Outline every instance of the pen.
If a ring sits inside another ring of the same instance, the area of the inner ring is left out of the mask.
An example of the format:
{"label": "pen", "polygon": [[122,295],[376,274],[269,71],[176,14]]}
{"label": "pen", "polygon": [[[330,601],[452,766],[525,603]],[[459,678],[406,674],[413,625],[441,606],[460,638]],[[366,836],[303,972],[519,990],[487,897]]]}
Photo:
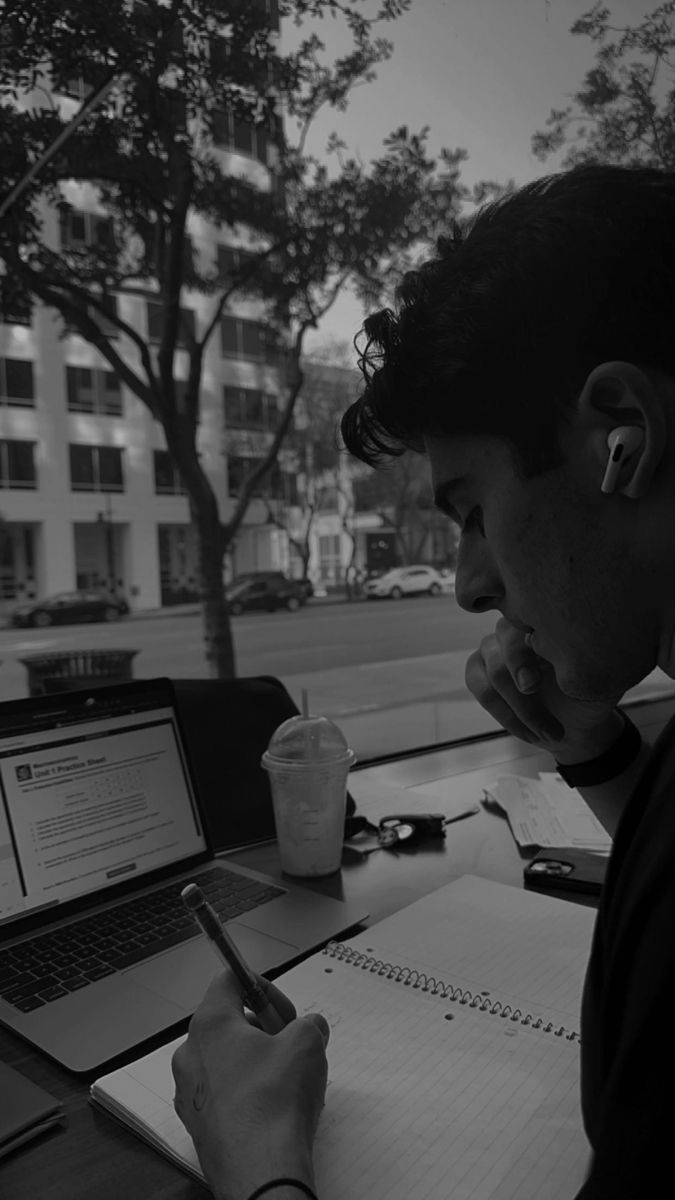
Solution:
{"label": "pen", "polygon": [[181,892],[181,897],[186,907],[199,924],[219,958],[232,970],[240,986],[243,1000],[247,1006],[256,1016],[261,1026],[267,1033],[274,1034],[283,1029],[286,1023],[263,990],[221,923],[217,914],[204,896],[202,891],[195,883],[186,886]]}

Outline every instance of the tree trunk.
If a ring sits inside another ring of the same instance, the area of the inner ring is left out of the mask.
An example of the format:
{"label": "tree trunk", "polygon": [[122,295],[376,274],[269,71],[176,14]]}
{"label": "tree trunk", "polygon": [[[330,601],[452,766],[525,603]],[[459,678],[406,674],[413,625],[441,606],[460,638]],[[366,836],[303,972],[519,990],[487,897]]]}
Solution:
{"label": "tree trunk", "polygon": [[224,550],[222,530],[219,520],[196,520],[200,574],[202,593],[202,605],[206,659],[210,678],[232,678],[236,676],[235,652],[229,615],[226,607],[222,575]]}

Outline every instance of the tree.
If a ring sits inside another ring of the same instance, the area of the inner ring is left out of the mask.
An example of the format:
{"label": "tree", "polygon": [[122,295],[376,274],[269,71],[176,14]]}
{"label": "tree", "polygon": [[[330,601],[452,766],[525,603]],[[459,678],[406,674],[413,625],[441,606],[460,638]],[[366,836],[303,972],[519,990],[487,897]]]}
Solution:
{"label": "tree", "polygon": [[[3,148],[3,176],[8,192],[63,129],[66,119],[58,95],[110,83],[106,95],[8,211],[0,227],[0,258],[7,274],[6,284],[56,310],[66,325],[92,344],[163,429],[166,444],[187,493],[197,537],[207,659],[212,675],[235,674],[234,648],[223,596],[222,563],[261,480],[272,465],[289,428],[302,380],[300,361],[305,331],[315,327],[348,282],[366,304],[377,304],[410,262],[414,247],[431,240],[457,210],[465,190],[457,181],[465,151],[442,151],[436,163],[426,155],[427,128],[416,135],[401,127],[386,139],[382,156],[367,166],[345,155],[346,146],[333,136],[327,149],[334,171],[303,152],[309,125],[324,103],[344,110],[352,86],[374,79],[374,65],[390,56],[391,44],[373,33],[377,22],[393,20],[407,8],[410,0],[386,0],[371,21],[340,0],[279,0],[280,15],[297,19],[343,15],[353,37],[353,50],[328,66],[322,59],[325,46],[314,33],[293,53],[282,55],[269,26],[264,3],[247,0],[49,0],[4,0],[0,62],[0,137]],[[225,523],[199,454],[200,390],[207,346],[237,297],[260,301],[268,328],[260,344],[267,358],[277,355],[284,403],[278,427],[265,455],[245,480]],[[211,262],[205,263],[186,239],[194,216],[236,235],[248,231],[248,250],[224,280]],[[225,125],[233,137],[252,137],[269,148],[272,185],[227,170],[216,148]],[[55,208],[66,225],[83,193],[111,217],[87,245],[56,245],[46,215]],[[156,355],[143,334],[113,309],[114,296],[151,297],[159,307],[160,340]],[[195,328],[182,308],[186,288],[209,302]],[[182,344],[188,359],[187,378],[176,379],[176,353]],[[290,145],[280,113],[298,127],[297,144]]]}
{"label": "tree", "polygon": [[562,109],[552,109],[546,122],[547,129],[537,132],[532,139],[533,152],[542,161],[569,143],[573,143],[562,163],[565,168],[584,162],[601,162],[632,166],[644,165],[671,170],[675,167],[675,93],[671,53],[675,45],[675,0],[668,0],[634,26],[620,27],[610,24],[611,10],[597,3],[571,26],[573,36],[588,36],[598,47],[595,66],[586,73],[582,87],[573,96],[574,104]]}
{"label": "tree", "polygon": [[357,511],[374,511],[384,523],[394,529],[400,561],[405,565],[422,561],[438,555],[438,540],[443,537],[443,565],[454,566],[456,554],[456,539],[454,527],[440,517],[434,505],[427,463],[422,456],[408,451],[387,466],[354,482],[354,491]]}
{"label": "tree", "polygon": [[338,509],[344,517],[350,503],[350,488],[347,476],[355,468],[348,459],[339,432],[339,420],[358,388],[361,377],[355,367],[346,343],[327,345],[301,361],[303,380],[298,397],[298,410],[296,426],[291,442],[295,455],[299,486],[295,506],[278,509],[268,499],[268,519],[286,532],[302,563],[303,577],[307,577],[311,552],[311,536],[317,514],[322,508]]}

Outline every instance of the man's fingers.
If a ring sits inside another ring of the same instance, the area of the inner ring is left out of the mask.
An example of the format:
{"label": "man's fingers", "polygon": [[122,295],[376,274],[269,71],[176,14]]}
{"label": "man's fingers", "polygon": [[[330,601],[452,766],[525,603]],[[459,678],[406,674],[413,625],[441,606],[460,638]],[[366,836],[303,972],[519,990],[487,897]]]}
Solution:
{"label": "man's fingers", "polygon": [[504,728],[512,735],[528,741],[539,740],[555,743],[564,737],[564,728],[539,698],[538,691],[531,695],[523,694],[518,688],[511,669],[504,661],[499,643],[494,636],[483,640],[480,648],[467,659],[465,674],[466,685],[484,709]]}
{"label": "man's fingers", "polygon": [[518,628],[502,616],[498,621],[495,628],[494,640],[499,649],[500,660],[508,670],[520,692],[524,694],[530,694],[538,689],[542,681],[541,661],[529,645],[526,632]]}
{"label": "man's fingers", "polygon": [[262,976],[256,974],[256,979],[268,998],[282,1018],[287,1024],[297,1016],[294,1004],[286,994],[273,983]]}
{"label": "man's fingers", "polygon": [[325,1017],[320,1013],[313,1012],[305,1015],[305,1020],[314,1024],[318,1029],[322,1037],[325,1048],[328,1043],[330,1035],[330,1027]]}
{"label": "man's fingers", "polygon": [[193,1025],[206,1026],[215,1021],[219,1023],[229,1019],[239,1020],[243,1019],[244,1003],[240,984],[231,970],[226,967],[213,977],[195,1014],[190,1025],[191,1032]]}
{"label": "man's fingers", "polygon": [[[228,967],[214,976],[192,1020],[190,1027],[191,1032],[208,1029],[213,1025],[220,1026],[226,1021],[244,1019],[244,1010],[245,1002],[240,985],[235,975]],[[253,971],[254,978],[286,1024],[295,1019],[297,1011],[291,1000],[275,984]],[[249,1017],[249,1023],[260,1028],[259,1023],[255,1017]]]}

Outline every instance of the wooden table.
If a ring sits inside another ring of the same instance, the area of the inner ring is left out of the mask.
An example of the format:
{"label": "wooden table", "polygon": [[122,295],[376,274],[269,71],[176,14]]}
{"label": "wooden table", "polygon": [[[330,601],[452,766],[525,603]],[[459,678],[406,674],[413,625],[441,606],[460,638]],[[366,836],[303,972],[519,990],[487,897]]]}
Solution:
{"label": "wooden table", "polygon": [[[88,1090],[94,1076],[73,1076],[4,1029],[0,1029],[0,1058],[64,1102],[68,1122],[0,1161],[0,1196],[5,1200],[202,1200],[206,1190],[125,1129],[88,1104]],[[466,873],[474,874],[499,882],[522,887],[522,870],[530,855],[520,854],[505,818],[484,810],[448,826],[446,838],[408,847],[396,855],[382,850],[366,856],[348,849],[339,875],[312,883],[317,890],[365,905],[372,923]],[[514,738],[499,736],[387,761],[352,773],[349,784],[360,812],[377,820],[391,810],[383,786],[428,794],[430,811],[441,811],[459,796],[480,800],[483,787],[499,774],[536,775],[539,770],[552,770],[551,759]],[[630,707],[632,717],[652,738],[675,710],[675,698]],[[234,860],[280,878],[276,845],[268,844],[234,854]],[[187,1022],[143,1046],[143,1054],[185,1031]],[[393,811],[400,811],[406,796],[398,795]],[[579,902],[594,903],[580,895]]]}

